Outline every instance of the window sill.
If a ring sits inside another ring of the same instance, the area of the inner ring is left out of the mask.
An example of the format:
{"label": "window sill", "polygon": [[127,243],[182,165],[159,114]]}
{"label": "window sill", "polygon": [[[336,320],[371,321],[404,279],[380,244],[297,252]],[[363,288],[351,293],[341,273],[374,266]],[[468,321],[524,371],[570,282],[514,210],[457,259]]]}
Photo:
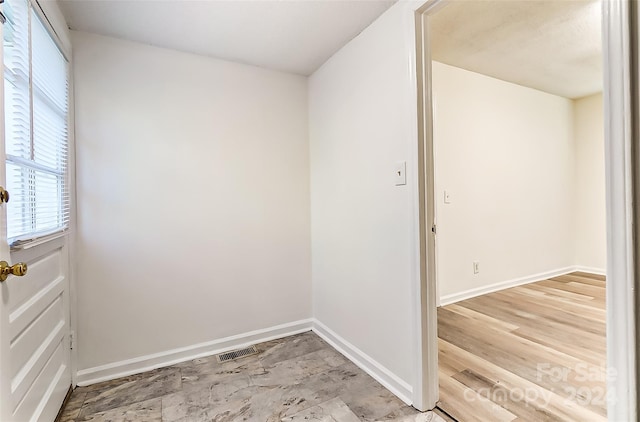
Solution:
{"label": "window sill", "polygon": [[67,235],[70,230],[66,229],[65,230],[59,231],[46,235],[40,236],[36,238],[32,239],[17,241],[10,245],[10,250],[11,252],[30,249],[39,245],[44,244]]}

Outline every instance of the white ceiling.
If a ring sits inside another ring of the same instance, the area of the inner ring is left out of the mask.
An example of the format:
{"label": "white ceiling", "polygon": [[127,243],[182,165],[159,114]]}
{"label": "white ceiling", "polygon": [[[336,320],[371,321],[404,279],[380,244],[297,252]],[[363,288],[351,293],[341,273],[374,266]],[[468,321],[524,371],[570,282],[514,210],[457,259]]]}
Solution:
{"label": "white ceiling", "polygon": [[225,0],[194,1],[190,0],[60,0],[61,8],[71,29],[85,31],[144,43],[303,75],[310,75],[333,54],[365,28],[393,4],[396,0],[353,0],[347,1],[325,0]]}
{"label": "white ceiling", "polygon": [[454,1],[432,17],[432,58],[444,63],[568,98],[578,98],[602,91],[601,18],[601,5],[598,0],[502,1],[468,1]]}

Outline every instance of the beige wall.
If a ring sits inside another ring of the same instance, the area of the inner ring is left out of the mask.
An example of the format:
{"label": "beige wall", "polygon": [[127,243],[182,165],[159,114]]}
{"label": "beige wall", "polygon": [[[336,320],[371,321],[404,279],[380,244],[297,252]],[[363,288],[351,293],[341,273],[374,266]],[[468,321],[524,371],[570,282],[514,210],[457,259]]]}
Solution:
{"label": "beige wall", "polygon": [[411,389],[415,379],[413,302],[418,253],[413,200],[417,191],[415,167],[409,161],[407,169],[407,186],[395,186],[395,163],[413,158],[417,142],[410,129],[415,111],[415,89],[411,81],[412,30],[409,24],[414,13],[400,1],[327,61],[309,80],[310,122],[313,308],[315,318],[363,354],[378,374],[386,378],[387,386],[411,401]]}
{"label": "beige wall", "polygon": [[85,33],[73,32],[77,158],[78,220],[77,244],[78,348],[80,370],[193,345],[311,317],[309,181],[307,78]]}
{"label": "beige wall", "polygon": [[574,101],[574,129],[576,144],[576,193],[575,202],[576,246],[576,264],[586,270],[602,272],[606,269],[606,213],[604,153],[604,133],[603,102],[602,93]]}
{"label": "beige wall", "polygon": [[[515,282],[569,268],[575,264],[574,184],[576,155],[574,145],[573,104],[570,100],[443,64],[433,62],[433,83],[435,110],[434,141],[436,160],[436,208],[438,231],[437,243],[439,294],[444,303],[504,287],[506,283]],[[479,261],[480,273],[473,273],[473,261]],[[450,204],[444,204],[444,190],[450,194]]]}

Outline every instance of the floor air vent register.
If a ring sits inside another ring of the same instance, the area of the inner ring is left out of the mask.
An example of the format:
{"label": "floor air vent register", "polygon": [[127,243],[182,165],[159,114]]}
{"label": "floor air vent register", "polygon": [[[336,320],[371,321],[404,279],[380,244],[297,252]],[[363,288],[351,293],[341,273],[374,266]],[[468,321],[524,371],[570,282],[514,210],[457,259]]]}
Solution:
{"label": "floor air vent register", "polygon": [[227,352],[223,353],[217,355],[217,359],[219,363],[221,363],[233,360],[259,353],[256,347],[252,345],[248,347]]}

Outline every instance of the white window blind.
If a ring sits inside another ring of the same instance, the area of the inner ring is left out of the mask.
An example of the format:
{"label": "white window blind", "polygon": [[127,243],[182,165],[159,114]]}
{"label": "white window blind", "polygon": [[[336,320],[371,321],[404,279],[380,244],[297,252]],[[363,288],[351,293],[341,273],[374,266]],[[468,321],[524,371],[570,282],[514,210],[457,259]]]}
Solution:
{"label": "white window blind", "polygon": [[69,76],[68,63],[28,0],[5,0],[4,12],[7,18],[4,30],[5,139],[7,175],[7,189],[11,195],[7,208],[7,226],[9,242],[14,243],[33,239],[66,229],[69,221],[69,194],[67,168],[68,148],[68,98]]}

